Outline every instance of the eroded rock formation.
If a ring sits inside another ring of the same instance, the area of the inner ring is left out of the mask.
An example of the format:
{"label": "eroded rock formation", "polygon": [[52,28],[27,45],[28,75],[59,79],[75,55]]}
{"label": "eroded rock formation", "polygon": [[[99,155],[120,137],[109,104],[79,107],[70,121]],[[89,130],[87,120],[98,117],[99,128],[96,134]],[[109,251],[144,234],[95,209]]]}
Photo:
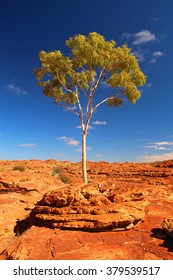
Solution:
{"label": "eroded rock formation", "polygon": [[[35,160],[28,161],[0,161],[0,259],[22,260],[47,259],[113,259],[140,259],[173,260],[172,221],[173,197],[173,161],[149,164],[124,163],[88,162],[88,176],[91,183],[86,187],[82,184],[81,163],[59,162],[52,160],[43,161]],[[63,183],[58,170],[63,170],[64,174],[70,177],[72,184],[67,185]],[[14,170],[14,166],[23,165],[24,171]]]}
{"label": "eroded rock formation", "polygon": [[87,185],[87,187],[77,187],[71,186],[53,191],[49,192],[43,196],[43,198],[32,211],[30,216],[34,225],[45,226],[51,228],[86,230],[87,231],[103,231],[107,230],[111,231],[126,230],[132,228],[138,224],[139,222],[144,220],[145,210],[147,203],[145,196],[140,192],[132,192],[127,194],[125,198],[122,196],[120,202],[120,195],[118,198],[114,189],[104,190],[105,189]]}

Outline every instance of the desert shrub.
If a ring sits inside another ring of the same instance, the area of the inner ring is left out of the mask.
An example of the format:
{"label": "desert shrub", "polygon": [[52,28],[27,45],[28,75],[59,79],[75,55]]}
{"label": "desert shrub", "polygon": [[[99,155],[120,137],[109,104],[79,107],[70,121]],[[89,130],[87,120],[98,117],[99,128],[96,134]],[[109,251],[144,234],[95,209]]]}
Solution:
{"label": "desert shrub", "polygon": [[70,177],[66,174],[62,172],[60,174],[59,172],[59,177],[62,182],[66,184],[70,183],[71,181]]}
{"label": "desert shrub", "polygon": [[25,167],[22,165],[17,165],[13,167],[13,170],[18,170],[22,172],[23,171],[25,171]]}
{"label": "desert shrub", "polygon": [[71,182],[71,179],[70,178],[64,171],[60,166],[55,166],[53,169],[52,176],[58,175],[59,179],[64,183],[67,184]]}
{"label": "desert shrub", "polygon": [[62,173],[62,170],[60,166],[55,166],[53,169],[52,176],[55,176],[57,174]]}

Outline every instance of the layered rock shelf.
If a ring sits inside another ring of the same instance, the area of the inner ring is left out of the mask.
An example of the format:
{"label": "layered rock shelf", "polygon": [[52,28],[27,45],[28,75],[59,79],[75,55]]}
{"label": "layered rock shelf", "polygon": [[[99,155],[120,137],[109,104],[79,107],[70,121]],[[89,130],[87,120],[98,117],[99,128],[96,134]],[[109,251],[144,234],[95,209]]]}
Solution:
{"label": "layered rock shelf", "polygon": [[82,182],[81,163],[61,162],[54,160],[41,161],[36,159],[25,161],[0,161],[0,260],[33,260],[37,259],[54,260],[59,259],[63,260],[72,259],[109,259],[116,260],[134,259],[144,260],[148,259],[157,260],[173,260],[173,161],[168,161],[152,163],[127,163],[87,162],[89,184],[85,185]]}
{"label": "layered rock shelf", "polygon": [[89,185],[86,187],[73,189],[73,186],[66,187],[61,190],[50,192],[43,196],[43,198],[31,212],[30,217],[34,225],[45,226],[50,228],[71,229],[91,231],[113,231],[126,230],[132,228],[138,224],[139,222],[144,220],[146,206],[147,202],[142,193],[136,192],[133,191],[129,196],[127,194],[125,202],[123,196],[120,202],[119,196],[117,199],[116,192],[113,188],[108,190],[107,189],[95,187]]}

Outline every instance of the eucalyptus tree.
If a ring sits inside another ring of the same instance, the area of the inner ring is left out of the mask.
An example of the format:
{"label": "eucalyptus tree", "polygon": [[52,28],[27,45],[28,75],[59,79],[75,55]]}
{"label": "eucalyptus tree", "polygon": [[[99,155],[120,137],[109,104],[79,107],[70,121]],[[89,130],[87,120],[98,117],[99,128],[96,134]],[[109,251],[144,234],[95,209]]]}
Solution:
{"label": "eucalyptus tree", "polygon": [[[137,60],[135,56],[127,45],[117,46],[115,40],[106,41],[104,37],[96,32],[92,32],[85,36],[80,34],[69,38],[66,42],[66,46],[70,49],[70,53],[67,57],[59,50],[49,52],[41,51],[39,54],[39,58],[41,62],[41,67],[35,69],[36,78],[39,86],[41,86],[45,95],[54,99],[55,104],[62,107],[79,117],[82,133],[82,167],[83,181],[87,184],[86,150],[86,139],[90,121],[95,110],[104,103],[107,103],[109,107],[113,107],[115,108],[122,105],[125,98],[134,105],[141,95],[139,88],[146,83],[146,77],[140,68]],[[96,94],[97,91],[104,81],[109,86],[110,92],[106,97],[95,103],[93,98]],[[84,105],[81,103],[85,100]]]}

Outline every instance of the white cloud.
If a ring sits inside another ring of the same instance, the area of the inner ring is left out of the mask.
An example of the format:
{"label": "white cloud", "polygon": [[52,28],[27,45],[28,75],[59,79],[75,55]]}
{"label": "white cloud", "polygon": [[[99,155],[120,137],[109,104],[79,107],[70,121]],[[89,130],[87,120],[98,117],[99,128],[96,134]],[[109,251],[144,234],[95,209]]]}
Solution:
{"label": "white cloud", "polygon": [[[69,104],[69,108],[73,110],[73,111],[77,111],[78,108],[75,106],[70,106]],[[69,111],[69,109],[68,108],[64,108],[64,111]]]}
{"label": "white cloud", "polygon": [[65,136],[63,136],[56,139],[60,140],[64,140],[69,139]]}
{"label": "white cloud", "polygon": [[164,19],[163,15],[162,17],[155,17],[152,19],[153,20],[151,21],[156,23],[164,20]]}
{"label": "white cloud", "polygon": [[62,153],[57,153],[59,152],[55,153],[52,153],[53,156],[64,157],[66,155]]}
{"label": "white cloud", "polygon": [[133,34],[132,35],[134,39],[132,43],[134,45],[138,45],[145,44],[149,42],[156,41],[156,37],[155,34],[152,33],[148,30],[144,30],[137,33]]}
{"label": "white cloud", "polygon": [[[88,125],[88,129],[96,129],[90,125]],[[80,128],[81,130],[81,125],[80,125],[75,128]]]}
{"label": "white cloud", "polygon": [[133,52],[133,53],[139,62],[140,62],[144,61],[145,55],[144,51],[143,51],[140,49],[137,50]]}
{"label": "white cloud", "polygon": [[163,142],[154,142],[152,143],[159,146],[168,145],[173,146],[173,142],[165,141],[161,141]]}
{"label": "white cloud", "polygon": [[61,140],[62,140],[68,145],[73,146],[77,146],[81,143],[79,141],[72,138],[69,138],[65,136],[63,136],[56,139]]}
{"label": "white cloud", "polygon": [[[152,149],[150,150],[161,152],[161,151],[172,150],[173,148],[173,142],[169,141],[159,141],[155,142],[150,142],[149,145],[143,146],[143,148],[148,149]],[[145,162],[156,161],[160,161],[169,159],[173,159],[173,152],[171,151],[172,152],[162,154],[148,155],[142,155],[138,157],[137,158],[141,161]]]}
{"label": "white cloud", "polygon": [[148,62],[151,64],[155,64],[157,60],[156,58],[152,59]]}
{"label": "white cloud", "polygon": [[150,83],[146,84],[146,87],[150,89],[152,85],[153,84]]}
{"label": "white cloud", "polygon": [[158,22],[159,20],[159,18],[155,17],[151,20],[154,22]]}
{"label": "white cloud", "polygon": [[36,144],[28,143],[24,144],[19,144],[20,147],[28,148],[32,148],[36,146]]}
{"label": "white cloud", "polygon": [[96,157],[103,157],[103,155],[101,154],[95,154]]}
{"label": "white cloud", "polygon": [[96,121],[92,123],[95,125],[107,125],[107,122],[105,121]]}
{"label": "white cloud", "polygon": [[157,147],[157,145],[153,145],[149,146],[143,146],[143,148],[156,149]]}
{"label": "white cloud", "polygon": [[21,88],[12,84],[9,84],[4,87],[4,88],[9,91],[16,93],[20,95],[27,95],[27,92],[25,91]]}
{"label": "white cloud", "polygon": [[153,56],[156,57],[161,57],[165,55],[164,53],[160,51],[157,51],[153,53]]}
{"label": "white cloud", "polygon": [[[76,152],[82,152],[82,148],[78,148],[77,147]],[[92,148],[87,146],[86,149],[88,151],[92,149]]]}
{"label": "white cloud", "polygon": [[152,56],[153,57],[150,61],[149,60],[150,64],[155,64],[157,61],[159,57],[163,57],[165,54],[164,53],[160,51],[157,51],[153,53]]}
{"label": "white cloud", "polygon": [[157,147],[157,150],[170,150],[172,149],[168,148],[160,146],[161,147]]}
{"label": "white cloud", "polygon": [[168,148],[161,146],[157,147],[159,146],[144,146],[144,148],[152,149],[157,150],[170,150],[170,148]]}
{"label": "white cloud", "polygon": [[73,146],[77,146],[81,143],[80,142],[74,139],[69,139],[65,141],[67,145]]}
{"label": "white cloud", "polygon": [[136,33],[130,34],[132,33],[124,33],[122,36],[123,39],[132,39],[132,44],[136,46],[142,45],[150,42],[155,41],[157,40],[156,35],[151,32],[152,31],[147,30],[143,30],[141,31]]}
{"label": "white cloud", "polygon": [[170,150],[171,148],[172,145],[173,147],[173,142],[164,141],[160,142],[156,142],[148,143],[150,144],[142,147],[148,149],[161,150],[159,151],[164,150]]}
{"label": "white cloud", "polygon": [[131,34],[126,32],[122,34],[122,38],[125,39],[127,39],[131,37],[133,35]]}
{"label": "white cloud", "polygon": [[173,152],[169,153],[167,153],[160,155],[142,155],[138,157],[136,157],[140,160],[138,161],[147,162],[160,161],[173,159]]}

